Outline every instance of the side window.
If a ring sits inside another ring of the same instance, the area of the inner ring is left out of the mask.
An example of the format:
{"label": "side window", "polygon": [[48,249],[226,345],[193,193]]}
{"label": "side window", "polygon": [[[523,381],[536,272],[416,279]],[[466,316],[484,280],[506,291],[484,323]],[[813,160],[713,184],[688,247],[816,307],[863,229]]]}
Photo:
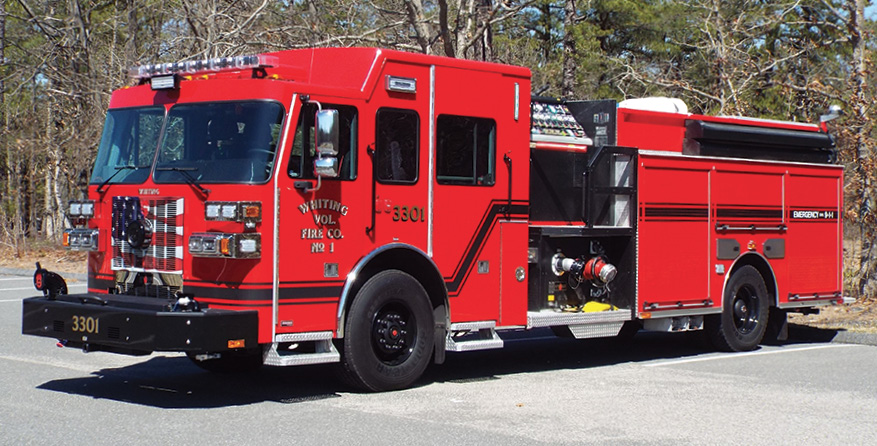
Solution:
{"label": "side window", "polygon": [[419,116],[414,110],[386,109],[379,109],[376,116],[376,141],[375,156],[377,181],[384,183],[415,183],[417,179],[419,150]]}
{"label": "side window", "polygon": [[442,184],[493,186],[495,182],[495,157],[496,125],[494,120],[490,119],[448,115],[442,115],[437,118],[436,132],[437,141],[436,150],[436,167],[437,183]]}
{"label": "side window", "polygon": [[[291,178],[314,179],[313,170],[313,161],[316,157],[314,142],[314,121],[317,108],[316,104],[311,103],[302,105],[299,115],[299,120],[294,133],[288,173]],[[335,109],[339,111],[339,151],[338,158],[341,169],[340,179],[351,180],[356,178],[357,131],[358,121],[357,108],[350,106],[323,103],[322,108],[327,109]]]}

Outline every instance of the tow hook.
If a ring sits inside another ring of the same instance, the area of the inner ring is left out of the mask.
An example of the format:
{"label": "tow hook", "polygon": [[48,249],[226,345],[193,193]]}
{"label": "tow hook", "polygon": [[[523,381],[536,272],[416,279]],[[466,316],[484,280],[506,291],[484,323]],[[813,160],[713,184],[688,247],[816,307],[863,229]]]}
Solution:
{"label": "tow hook", "polygon": [[176,292],[177,301],[172,305],[171,311],[176,312],[200,312],[200,304],[195,300],[193,295],[188,293]]}

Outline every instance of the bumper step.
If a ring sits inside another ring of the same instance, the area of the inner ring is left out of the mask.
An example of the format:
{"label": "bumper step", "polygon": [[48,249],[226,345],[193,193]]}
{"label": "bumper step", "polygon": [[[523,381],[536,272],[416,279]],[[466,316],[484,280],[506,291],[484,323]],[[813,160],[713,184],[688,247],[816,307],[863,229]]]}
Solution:
{"label": "bumper step", "polygon": [[[274,366],[294,366],[340,362],[340,355],[332,342],[332,331],[320,332],[285,334],[276,335],[275,340],[265,352],[263,361],[265,365]],[[313,348],[305,348],[306,345]]]}
{"label": "bumper step", "polygon": [[477,322],[468,322],[451,324],[446,341],[446,351],[460,352],[502,348],[504,343],[495,330],[495,321],[479,321]]}

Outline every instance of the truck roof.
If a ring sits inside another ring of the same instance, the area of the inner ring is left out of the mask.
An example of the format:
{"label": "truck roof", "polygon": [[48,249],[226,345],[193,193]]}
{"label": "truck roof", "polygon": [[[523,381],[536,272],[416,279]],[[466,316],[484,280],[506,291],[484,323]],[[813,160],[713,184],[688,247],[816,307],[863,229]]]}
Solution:
{"label": "truck roof", "polygon": [[531,73],[528,68],[516,66],[451,58],[375,48],[353,47],[351,48],[317,48],[288,50],[262,54],[266,56],[277,58],[277,66],[268,69],[269,74],[278,74],[282,79],[334,90],[346,90],[351,97],[368,96],[379,81],[380,68],[390,62],[428,66],[432,65],[498,73],[512,76],[529,78]]}

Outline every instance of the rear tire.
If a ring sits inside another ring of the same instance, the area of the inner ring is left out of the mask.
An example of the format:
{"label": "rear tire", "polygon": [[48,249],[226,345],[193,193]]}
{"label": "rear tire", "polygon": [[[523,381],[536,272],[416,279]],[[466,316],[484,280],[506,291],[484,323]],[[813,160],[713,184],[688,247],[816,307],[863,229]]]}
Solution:
{"label": "rear tire", "polygon": [[704,328],[708,338],[713,346],[722,351],[746,351],[755,349],[764,337],[769,315],[769,295],[761,275],[755,267],[747,265],[734,272],[726,286],[723,298],[723,312],[718,315],[709,315],[705,317]]}
{"label": "rear tire", "polygon": [[346,381],[356,387],[368,391],[385,391],[409,387],[422,375],[429,363],[434,348],[434,324],[431,306],[426,291],[418,281],[408,274],[397,270],[388,270],[380,273],[369,279],[358,293],[348,312],[342,352],[342,369]]}

